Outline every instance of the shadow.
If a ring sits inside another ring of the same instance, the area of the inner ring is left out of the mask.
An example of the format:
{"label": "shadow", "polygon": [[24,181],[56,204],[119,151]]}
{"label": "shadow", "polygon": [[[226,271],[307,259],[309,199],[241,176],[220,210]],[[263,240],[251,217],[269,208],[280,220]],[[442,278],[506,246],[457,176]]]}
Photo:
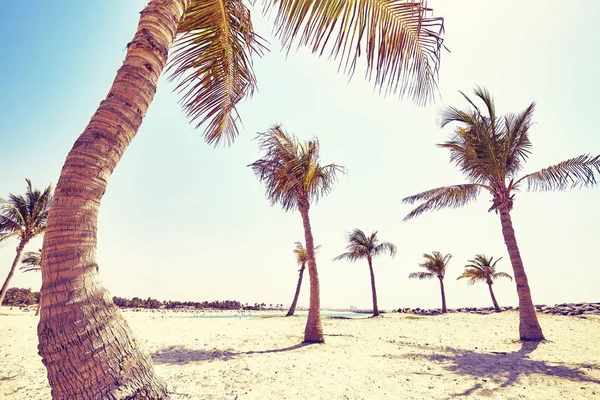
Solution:
{"label": "shadow", "polygon": [[[430,354],[414,353],[407,354],[403,357],[426,359],[440,365],[449,372],[486,382],[490,381],[497,385],[496,389],[484,388],[481,382],[476,383],[465,391],[451,395],[450,397],[457,397],[475,395],[489,396],[495,390],[513,385],[523,376],[538,374],[574,381],[600,384],[600,380],[589,377],[583,369],[593,369],[600,370],[600,364],[570,364],[559,362],[550,362],[530,359],[529,355],[536,350],[541,342],[523,342],[519,351],[509,352],[500,352],[480,353],[468,350],[455,349],[450,347],[430,346],[424,348],[435,352]],[[424,350],[422,346],[411,345],[407,343],[406,346],[410,346]]]}
{"label": "shadow", "polygon": [[155,364],[164,364],[183,365],[194,362],[213,361],[218,360],[227,361],[238,356],[243,355],[264,354],[285,352],[290,351],[315,344],[316,343],[300,343],[295,345],[278,349],[261,350],[242,352],[236,352],[229,350],[216,350],[218,349],[208,350],[192,349],[181,346],[170,346],[154,352],[151,356]]}

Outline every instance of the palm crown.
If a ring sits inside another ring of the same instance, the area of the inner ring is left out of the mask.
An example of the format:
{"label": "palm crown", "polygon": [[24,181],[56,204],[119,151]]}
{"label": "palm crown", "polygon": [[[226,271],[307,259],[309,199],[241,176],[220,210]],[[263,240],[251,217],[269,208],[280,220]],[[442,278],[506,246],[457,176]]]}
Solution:
{"label": "palm crown", "polygon": [[488,257],[482,254],[476,255],[474,260],[468,260],[472,264],[465,265],[465,271],[456,279],[468,279],[468,283],[472,285],[477,282],[484,282],[489,285],[493,284],[493,281],[498,278],[507,278],[512,281],[512,277],[508,274],[503,272],[496,272],[496,265],[502,258],[493,261],[493,257]]}
{"label": "palm crown", "polygon": [[430,279],[436,277],[440,279],[444,278],[448,262],[452,258],[452,254],[447,254],[443,256],[440,252],[434,250],[431,254],[423,253],[423,257],[427,260],[419,264],[419,266],[427,270],[427,272],[414,272],[409,274],[409,279]]}
{"label": "palm crown", "polygon": [[48,186],[45,190],[41,191],[33,188],[30,180],[26,178],[27,186],[27,191],[25,195],[18,195],[10,194],[7,200],[0,198],[0,242],[8,239],[12,237],[17,236],[21,242],[26,242],[43,232],[46,228],[46,223],[52,199],[52,187]]}
{"label": "palm crown", "polygon": [[[296,260],[299,266],[301,266],[305,265],[308,260],[308,253],[306,249],[302,243],[300,242],[295,242],[296,247],[293,251],[296,256]],[[321,245],[319,245],[314,247],[315,253],[319,248],[320,250]]]}
{"label": "palm crown", "polygon": [[[328,52],[331,58],[339,60],[339,68],[352,76],[360,56],[366,56],[366,75],[379,90],[409,96],[418,104],[425,104],[434,97],[442,43],[443,19],[438,17],[428,17],[430,10],[425,1],[387,0],[372,2],[345,2],[325,0],[310,2],[298,0],[263,0],[265,11],[275,10],[274,32],[288,51],[294,44],[309,46],[313,53],[323,54]],[[225,138],[230,144],[238,133],[236,104],[247,95],[252,95],[256,85],[256,78],[252,69],[253,56],[262,54],[265,48],[262,38],[254,32],[250,13],[241,0],[193,0],[187,8],[184,16],[178,27],[179,36],[174,45],[174,51],[169,60],[170,79],[180,79],[175,91],[182,93],[181,102],[191,120],[200,120],[198,126],[208,122],[204,135],[208,143],[217,144]]]}
{"label": "palm crown", "polygon": [[335,257],[334,260],[341,260],[345,259],[353,262],[362,259],[369,259],[382,253],[387,252],[393,257],[396,253],[397,249],[395,245],[389,242],[378,243],[377,235],[377,231],[373,232],[370,236],[366,236],[364,232],[359,229],[355,229],[346,236],[349,243],[346,247],[347,252],[341,254]]}
{"label": "palm crown", "polygon": [[437,188],[404,198],[403,202],[411,204],[423,202],[404,218],[408,220],[426,211],[452,207],[460,207],[476,199],[481,189],[487,190],[493,197],[493,204],[489,211],[505,208],[508,212],[512,209],[514,196],[513,191],[518,190],[522,184],[527,184],[526,189],[542,191],[561,190],[572,187],[596,185],[595,173],[600,173],[600,156],[582,155],[516,179],[516,174],[521,170],[531,151],[532,145],[528,135],[535,104],[533,103],[519,114],[509,114],[501,118],[497,116],[493,100],[488,91],[482,88],[477,88],[474,93],[484,103],[485,113],[467,96],[463,95],[471,107],[465,111],[452,107],[445,109],[442,115],[442,127],[452,122],[457,122],[461,125],[456,129],[451,139],[437,146],[449,149],[452,162],[456,164],[471,183]]}
{"label": "palm crown", "polygon": [[259,147],[266,152],[264,157],[249,165],[261,182],[265,183],[267,195],[272,204],[280,203],[285,210],[294,210],[300,207],[308,207],[311,202],[329,193],[337,179],[337,173],[345,171],[344,167],[334,164],[329,164],[324,166],[320,165],[319,144],[317,138],[304,142],[298,141],[294,135],[285,133],[280,125],[275,125],[265,133],[258,133]]}

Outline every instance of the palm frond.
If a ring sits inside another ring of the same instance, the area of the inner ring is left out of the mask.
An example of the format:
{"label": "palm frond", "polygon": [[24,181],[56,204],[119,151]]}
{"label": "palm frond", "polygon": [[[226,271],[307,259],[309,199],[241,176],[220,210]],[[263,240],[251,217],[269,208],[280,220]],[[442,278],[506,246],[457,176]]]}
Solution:
{"label": "palm frond", "polygon": [[431,279],[435,277],[435,274],[427,272],[414,272],[409,274],[409,279],[420,279],[418,280],[427,279]]}
{"label": "palm frond", "polygon": [[402,199],[403,203],[412,204],[422,201],[422,203],[405,217],[404,221],[409,220],[427,211],[438,210],[445,208],[458,208],[476,200],[481,187],[488,188],[480,184],[460,184],[433,189]]}
{"label": "palm frond", "polygon": [[527,191],[545,191],[564,190],[569,188],[584,187],[592,186],[598,184],[596,174],[600,174],[600,155],[596,156],[592,156],[588,154],[584,154],[538,171],[524,176],[515,183],[515,186],[519,183],[523,181],[527,182]]}
{"label": "palm frond", "polygon": [[24,272],[36,272],[41,271],[42,265],[41,259],[42,251],[40,248],[38,251],[32,252],[25,252],[21,260],[21,264],[24,264],[19,268]]}
{"label": "palm frond", "polygon": [[246,96],[252,95],[256,85],[256,80],[252,67],[252,55],[261,55],[265,48],[260,37],[254,33],[249,11],[244,5],[242,0],[203,0],[191,2],[178,28],[179,37],[175,41],[173,54],[169,59],[168,69],[171,73],[169,80],[180,79],[175,91],[182,95],[180,102],[192,122],[200,119],[196,129],[208,121],[204,134],[205,140],[210,144],[218,145],[225,138],[230,145],[238,134],[238,123],[240,119],[235,105]]}
{"label": "palm frond", "polygon": [[424,104],[433,98],[436,90],[441,48],[442,48],[443,18],[429,16],[431,9],[427,8],[426,0],[382,0],[378,1],[360,0],[331,0],[327,1],[297,0],[265,0],[266,10],[276,7],[275,33],[282,41],[284,46],[289,50],[294,43],[309,46],[313,52],[321,55],[325,52],[329,52],[331,58],[339,60],[339,70],[353,75],[360,56],[364,54],[366,58],[366,74],[368,79],[374,79],[375,86],[381,91],[397,93],[402,97],[407,95],[419,104]]}
{"label": "palm frond", "polygon": [[512,281],[513,280],[512,276],[504,272],[495,272],[492,276],[493,279],[502,278],[506,278]]}
{"label": "palm frond", "polygon": [[374,247],[372,251],[372,255],[375,256],[385,252],[389,252],[389,255],[394,258],[397,252],[397,248],[396,245],[390,242],[382,242]]}

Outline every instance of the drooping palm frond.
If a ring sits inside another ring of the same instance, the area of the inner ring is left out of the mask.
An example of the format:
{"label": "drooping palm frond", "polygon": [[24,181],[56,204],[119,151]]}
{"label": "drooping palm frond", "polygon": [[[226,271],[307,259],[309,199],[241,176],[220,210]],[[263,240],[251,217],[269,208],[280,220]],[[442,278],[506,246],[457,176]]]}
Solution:
{"label": "drooping palm frond", "polygon": [[497,279],[498,278],[506,278],[512,281],[513,280],[512,276],[504,272],[495,272],[491,275],[493,280]]}
{"label": "drooping palm frond", "polygon": [[364,54],[366,58],[366,74],[369,79],[374,79],[375,86],[381,91],[397,93],[401,96],[409,95],[417,104],[424,104],[434,97],[442,44],[443,18],[429,16],[431,9],[427,8],[426,0],[329,0],[325,1],[301,0],[264,0],[267,9],[276,8],[275,33],[282,41],[284,46],[289,50],[294,43],[309,46],[314,53],[322,54],[329,51],[331,58],[339,60],[339,69],[352,75],[356,68],[359,57]]}
{"label": "drooping palm frond", "polygon": [[390,253],[390,256],[394,257],[396,253],[396,246],[389,242],[385,242],[379,243],[377,236],[377,231],[372,232],[371,236],[367,236],[361,229],[355,229],[347,234],[347,240],[349,244],[345,247],[348,251],[337,256],[333,259],[334,261],[343,260],[354,262],[360,259],[365,259],[374,257],[386,251]]}
{"label": "drooping palm frond", "polygon": [[25,252],[21,260],[22,267],[21,265],[20,269],[24,272],[37,272],[41,271],[42,266],[41,257],[42,253],[42,249],[38,249],[38,251],[32,252]]}
{"label": "drooping palm frond", "polygon": [[170,80],[181,79],[175,90],[182,95],[181,102],[189,118],[193,121],[200,119],[197,128],[208,121],[204,134],[205,140],[210,144],[218,145],[224,138],[230,145],[238,134],[237,124],[240,119],[235,105],[246,96],[252,95],[256,85],[256,80],[252,67],[252,55],[261,55],[264,48],[261,37],[254,33],[249,11],[241,0],[195,0],[190,3],[183,18],[178,27],[179,36],[175,41],[173,54],[169,59],[168,69],[171,73]]}
{"label": "drooping palm frond", "polygon": [[426,279],[431,279],[435,277],[436,276],[434,273],[424,272],[414,272],[409,274],[409,279],[417,279],[421,280]]}
{"label": "drooping palm frond", "polygon": [[524,176],[515,182],[515,186],[524,181],[527,182],[527,191],[541,191],[564,190],[570,188],[594,186],[598,183],[596,174],[600,175],[600,155],[596,156],[592,156],[588,154],[584,154],[538,171]]}
{"label": "drooping palm frond", "polygon": [[468,204],[476,199],[481,188],[492,190],[488,187],[480,184],[461,184],[433,189],[402,199],[402,203],[413,204],[422,201],[424,202],[408,214],[403,220],[406,221],[415,217],[427,211],[443,209],[444,208],[457,208]]}
{"label": "drooping palm frond", "polygon": [[52,187],[51,185],[42,191],[33,188],[30,180],[26,179],[27,185],[27,189],[25,195],[21,195],[9,194],[8,199],[0,199],[0,242],[14,236],[19,236],[23,239],[28,240],[36,236],[44,231],[46,227],[46,223],[52,200]]}
{"label": "drooping palm frond", "polygon": [[320,164],[319,143],[316,138],[306,142],[299,142],[294,135],[286,133],[280,125],[275,125],[266,132],[257,134],[260,149],[265,151],[264,157],[249,165],[261,182],[265,184],[267,195],[272,204],[280,203],[285,211],[298,209],[298,201],[315,202],[330,192],[337,179],[337,172],[344,173],[346,168],[335,164],[331,164],[323,166]]}

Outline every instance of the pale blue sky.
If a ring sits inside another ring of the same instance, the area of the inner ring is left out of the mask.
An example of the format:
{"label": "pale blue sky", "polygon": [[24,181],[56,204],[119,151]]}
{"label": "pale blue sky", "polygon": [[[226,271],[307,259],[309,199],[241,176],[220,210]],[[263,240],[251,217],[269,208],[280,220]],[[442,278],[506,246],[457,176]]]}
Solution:
{"label": "pale blue sky", "polygon": [[[214,148],[205,144],[180,111],[172,84],[163,79],[141,129],[111,179],[101,210],[98,256],[102,280],[113,295],[178,300],[236,299],[240,301],[290,304],[298,275],[293,255],[294,242],[304,238],[300,216],[268,205],[263,188],[246,165],[260,157],[253,136],[277,121],[301,138],[320,137],[323,162],[345,165],[348,171],[331,194],[310,210],[315,242],[324,245],[317,259],[321,281],[323,306],[372,305],[367,264],[330,261],[345,249],[344,236],[349,229],[378,230],[381,239],[398,245],[396,259],[382,257],[374,262],[381,308],[440,306],[438,283],[408,280],[408,273],[417,270],[422,253],[434,250],[453,254],[446,280],[448,306],[490,305],[487,288],[454,281],[467,261],[479,252],[503,258],[497,268],[512,274],[496,214],[488,214],[489,200],[484,194],[478,203],[462,209],[430,213],[407,223],[401,220],[411,209],[399,200],[422,190],[465,181],[448,161],[448,152],[434,147],[452,132],[437,128],[439,109],[445,105],[465,106],[456,90],[470,91],[477,84],[486,86],[494,95],[499,114],[522,111],[532,100],[537,103],[531,135],[535,147],[524,174],[584,153],[600,154],[597,120],[600,54],[599,3],[593,0],[565,2],[460,0],[449,2],[430,0],[429,6],[446,19],[446,46],[452,51],[443,53],[440,76],[440,99],[432,106],[417,109],[411,102],[378,96],[358,72],[352,80],[337,73],[337,64],[300,51],[284,57],[273,39],[270,53],[255,62],[260,92],[239,107],[244,124],[234,146]],[[63,1],[61,5],[35,0],[26,12],[14,2],[3,5],[0,44],[3,50],[0,68],[0,196],[24,191],[26,176],[38,187],[56,182],[67,152],[107,92],[135,30],[144,1]],[[599,264],[592,254],[600,238],[599,188],[557,193],[517,193],[513,220],[535,302],[598,301]],[[516,305],[515,283],[500,280],[495,288],[499,303]],[[6,276],[17,243],[11,242],[0,248],[0,280]],[[18,272],[12,285],[38,288],[41,277]],[[268,39],[270,24],[255,10],[255,29]],[[299,303],[308,304],[307,284]],[[32,251],[41,245],[36,241],[27,248]]]}

